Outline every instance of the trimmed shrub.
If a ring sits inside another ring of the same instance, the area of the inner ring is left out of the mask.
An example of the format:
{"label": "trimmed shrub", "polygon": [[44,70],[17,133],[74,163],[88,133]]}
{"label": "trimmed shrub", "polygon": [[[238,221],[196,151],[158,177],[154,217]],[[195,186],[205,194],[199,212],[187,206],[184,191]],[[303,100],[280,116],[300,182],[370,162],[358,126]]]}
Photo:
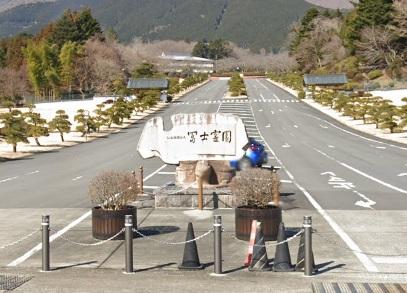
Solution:
{"label": "trimmed shrub", "polygon": [[370,71],[368,74],[368,78],[371,80],[373,80],[382,76],[383,76],[383,72],[381,70],[377,69],[377,70]]}

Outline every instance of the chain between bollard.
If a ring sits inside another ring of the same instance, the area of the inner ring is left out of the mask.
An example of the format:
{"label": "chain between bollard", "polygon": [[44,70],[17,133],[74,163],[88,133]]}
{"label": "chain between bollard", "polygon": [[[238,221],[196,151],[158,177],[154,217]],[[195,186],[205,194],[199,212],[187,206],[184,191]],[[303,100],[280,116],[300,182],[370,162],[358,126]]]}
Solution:
{"label": "chain between bollard", "polygon": [[290,237],[283,241],[275,243],[269,243],[265,245],[255,245],[257,244],[253,245],[259,247],[263,247],[276,246],[281,245],[285,243],[287,243],[293,240],[299,236],[303,233],[304,233],[304,229],[302,229],[294,235]]}
{"label": "chain between bollard", "polygon": [[[98,242],[92,243],[83,243],[75,241],[70,239],[65,236],[61,235],[59,236],[61,239],[66,241],[75,245],[87,247],[93,246],[97,246],[102,245],[110,241],[111,241],[117,237],[122,233],[123,233],[125,229],[124,228],[111,237],[107,239]],[[58,231],[51,229],[51,231],[56,232]]]}
{"label": "chain between bollard", "polygon": [[137,229],[133,229],[133,232],[137,233],[140,236],[148,240],[158,243],[168,245],[180,245],[192,242],[197,241],[207,236],[212,233],[215,230],[211,229],[205,233],[193,239],[187,241],[177,242],[171,242],[155,239],[142,233],[138,230]]}
{"label": "chain between bollard", "polygon": [[41,229],[36,229],[38,230],[35,230],[29,234],[15,241],[5,245],[1,246],[0,245],[0,249],[5,249],[12,246],[16,245],[28,239],[37,233],[41,231]]}

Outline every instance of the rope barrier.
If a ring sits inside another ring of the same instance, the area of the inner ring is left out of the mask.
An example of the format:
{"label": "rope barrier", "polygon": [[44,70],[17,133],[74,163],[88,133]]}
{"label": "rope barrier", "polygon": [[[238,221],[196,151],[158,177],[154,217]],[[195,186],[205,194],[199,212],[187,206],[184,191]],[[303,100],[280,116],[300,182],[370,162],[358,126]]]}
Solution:
{"label": "rope barrier", "polygon": [[[89,247],[93,246],[97,246],[102,245],[112,240],[124,232],[124,228],[117,233],[111,237],[107,239],[98,242],[92,243],[83,243],[75,241],[70,239],[65,236],[61,235],[59,237],[64,240],[75,245]],[[51,229],[51,231],[56,232],[56,230]]]}
{"label": "rope barrier", "polygon": [[36,233],[40,231],[40,229],[38,229],[29,234],[19,239],[18,240],[0,247],[0,249],[4,249],[18,244],[31,237],[36,234]]}
{"label": "rope barrier", "polygon": [[153,238],[149,236],[145,235],[138,230],[137,229],[133,229],[133,232],[137,233],[139,235],[147,240],[149,240],[158,243],[168,245],[179,245],[188,243],[196,241],[201,239],[207,236],[213,232],[215,230],[211,229],[207,232],[193,239],[187,241],[177,242],[171,242],[159,240]]}
{"label": "rope barrier", "polygon": [[[294,235],[290,237],[283,241],[274,243],[272,242],[266,243],[266,245],[256,245],[256,244],[253,246],[261,247],[276,246],[281,245],[285,243],[287,243],[293,240],[299,236],[303,233],[304,233],[304,230],[302,229]],[[232,238],[241,242],[249,243],[247,241],[236,238],[236,236],[234,235],[232,235]]]}

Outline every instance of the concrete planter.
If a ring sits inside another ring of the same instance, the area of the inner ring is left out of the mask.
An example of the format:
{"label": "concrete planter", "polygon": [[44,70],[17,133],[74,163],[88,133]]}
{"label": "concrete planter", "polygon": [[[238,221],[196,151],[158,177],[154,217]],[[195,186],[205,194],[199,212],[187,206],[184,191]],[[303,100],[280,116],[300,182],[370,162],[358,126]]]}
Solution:
{"label": "concrete planter", "polygon": [[235,232],[237,239],[249,241],[250,237],[252,221],[255,220],[262,222],[262,229],[265,241],[275,241],[277,238],[278,229],[279,225],[282,221],[282,211],[280,207],[272,206],[267,207],[269,208],[255,208],[243,206],[235,208]]}
{"label": "concrete planter", "polygon": [[[108,239],[117,234],[120,230],[124,228],[124,223],[125,215],[133,215],[133,227],[137,228],[137,208],[132,206],[128,206],[121,210],[105,210],[100,207],[94,207],[92,210],[92,234],[94,238],[102,240]],[[116,238],[117,240],[124,239],[124,232]]]}

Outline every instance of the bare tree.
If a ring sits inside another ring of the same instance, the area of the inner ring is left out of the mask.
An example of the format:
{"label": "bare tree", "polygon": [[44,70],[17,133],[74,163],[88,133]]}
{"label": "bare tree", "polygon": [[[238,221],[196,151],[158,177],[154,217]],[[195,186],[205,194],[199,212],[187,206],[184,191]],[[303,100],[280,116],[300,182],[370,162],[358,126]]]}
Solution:
{"label": "bare tree", "polygon": [[394,41],[394,35],[391,30],[387,27],[383,28],[372,27],[368,27],[363,30],[361,34],[361,41],[357,42],[356,45],[358,52],[364,59],[367,65],[376,67],[377,68],[383,68],[391,66],[399,61],[399,60],[404,57],[400,55],[398,51],[397,46]]}
{"label": "bare tree", "polygon": [[19,70],[17,70],[10,68],[6,68],[0,69],[0,96],[4,96],[13,97],[22,96],[26,95],[29,91],[29,86],[27,76],[27,71],[23,65]]}

